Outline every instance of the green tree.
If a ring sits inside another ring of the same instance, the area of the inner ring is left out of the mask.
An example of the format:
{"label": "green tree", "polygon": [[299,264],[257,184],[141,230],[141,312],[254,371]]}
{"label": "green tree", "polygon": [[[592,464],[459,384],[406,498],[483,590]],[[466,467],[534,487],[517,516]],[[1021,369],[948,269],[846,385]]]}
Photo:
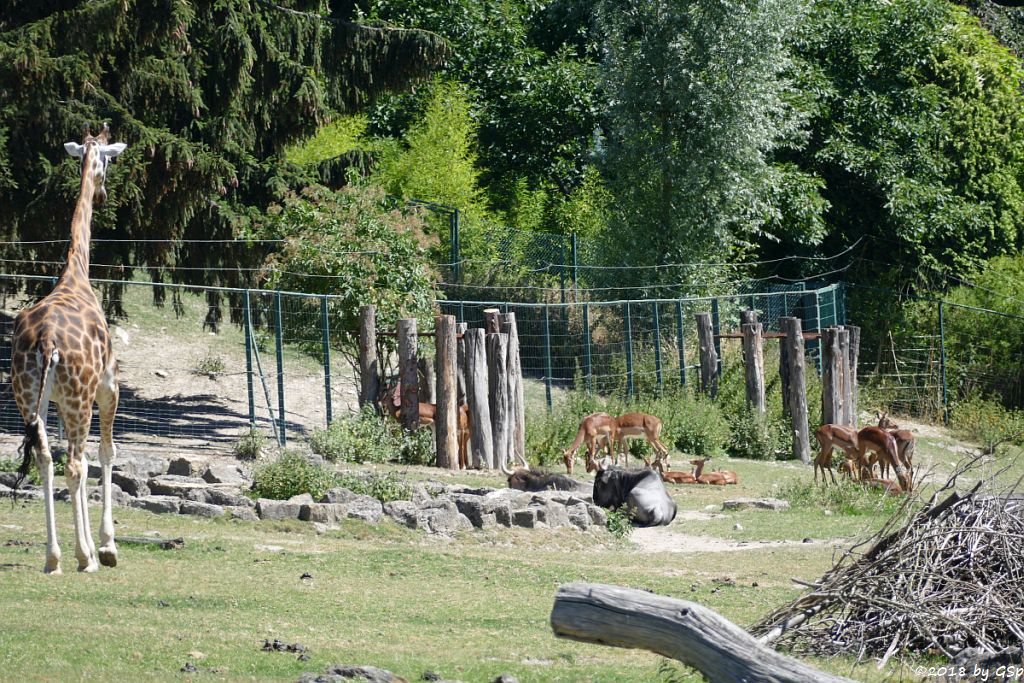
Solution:
{"label": "green tree", "polygon": [[[243,284],[265,252],[231,241],[287,191],[310,181],[307,173],[279,158],[288,145],[311,135],[334,112],[359,110],[382,92],[403,87],[441,62],[446,51],[440,37],[423,31],[389,29],[351,23],[352,4],[313,0],[116,0],[43,2],[8,0],[0,13],[0,221],[4,238],[41,241],[65,240],[78,184],[78,164],[64,153],[63,142],[79,138],[83,123],[109,121],[114,137],[130,145],[108,176],[109,202],[95,213],[93,258],[96,276],[124,276],[133,267],[146,266],[156,278],[211,284]],[[19,260],[20,271],[54,273],[66,245],[50,243],[3,248],[3,258]],[[215,248],[201,240],[225,240]]]}
{"label": "green tree", "polygon": [[803,0],[741,0],[733,3],[703,0],[601,0],[596,17],[606,36],[606,56],[601,69],[610,108],[610,121],[602,166],[616,201],[609,239],[615,239],[614,259],[636,265],[721,257],[766,229],[771,209],[769,201],[777,173],[771,166],[771,151],[797,134],[800,121],[788,103],[790,58],[785,41],[805,9]]}

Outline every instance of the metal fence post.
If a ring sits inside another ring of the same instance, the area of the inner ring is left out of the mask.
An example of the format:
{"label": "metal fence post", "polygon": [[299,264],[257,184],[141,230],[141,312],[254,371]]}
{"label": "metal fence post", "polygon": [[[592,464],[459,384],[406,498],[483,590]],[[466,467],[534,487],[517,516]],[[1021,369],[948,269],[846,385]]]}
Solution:
{"label": "metal fence post", "polygon": [[586,380],[587,392],[593,392],[592,378],[591,335],[590,330],[589,302],[585,302],[583,306],[584,347],[584,375]]}
{"label": "metal fence post", "polygon": [[630,305],[628,301],[623,304],[624,308],[625,338],[626,367],[627,373],[627,395],[631,397],[635,394],[632,344],[632,337],[631,324]]}
{"label": "metal fence post", "polygon": [[327,426],[331,426],[332,418],[331,368],[330,337],[330,328],[328,310],[328,299],[326,295],[322,295],[321,300],[322,335],[324,378],[326,420]]}
{"label": "metal fence post", "polygon": [[552,410],[552,364],[551,351],[550,324],[549,305],[545,304],[544,309],[545,367],[545,384],[546,400],[548,411]]}
{"label": "metal fence post", "polygon": [[944,303],[941,299],[938,304],[939,327],[940,337],[940,363],[941,369],[942,391],[943,417],[944,424],[949,425],[949,419],[948,392],[947,378],[946,359],[944,339]]}
{"label": "metal fence post", "polygon": [[660,332],[659,306],[656,300],[652,305],[653,309],[654,342],[655,346],[655,358],[656,380],[658,388],[660,391],[663,386],[662,359]]}
{"label": "metal fence post", "polygon": [[252,344],[253,336],[251,311],[250,293],[248,289],[243,292],[244,311],[245,350],[246,358],[247,391],[250,428],[254,427],[256,422],[255,413],[254,388],[253,377],[253,353]]}
{"label": "metal fence post", "polygon": [[676,305],[677,331],[677,341],[679,364],[680,385],[685,387],[686,381],[685,344],[682,300],[677,300]]}
{"label": "metal fence post", "polygon": [[719,336],[721,334],[719,300],[716,298],[712,300],[712,323],[714,339],[714,346],[717,358],[716,374],[720,377],[722,373],[722,363],[721,340]]}
{"label": "metal fence post", "polygon": [[283,358],[283,340],[281,298],[281,292],[277,290],[274,294],[275,328],[275,345],[277,368],[278,410],[278,418],[279,428],[278,433],[279,445],[286,446],[284,377]]}

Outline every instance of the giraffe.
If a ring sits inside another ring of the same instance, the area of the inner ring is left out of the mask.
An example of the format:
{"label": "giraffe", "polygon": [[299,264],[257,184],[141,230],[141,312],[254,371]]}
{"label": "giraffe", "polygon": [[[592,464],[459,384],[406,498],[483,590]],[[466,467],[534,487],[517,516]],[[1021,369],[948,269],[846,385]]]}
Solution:
{"label": "giraffe", "polygon": [[47,533],[45,574],[60,574],[60,550],[57,538],[53,494],[53,464],[46,432],[47,406],[53,400],[65,425],[68,442],[67,482],[74,516],[75,550],[79,572],[97,572],[97,555],[90,528],[85,484],[87,468],[84,451],[91,421],[93,402],[99,408],[101,441],[99,451],[102,474],[102,514],[98,560],[105,566],[116,567],[117,559],[111,505],[111,471],[116,452],[112,437],[113,423],[118,401],[117,369],[106,320],[89,282],[89,252],[93,204],[106,200],[104,181],[108,162],[125,150],[125,143],[107,144],[108,129],[106,125],[98,136],[91,136],[86,128],[83,143],[67,142],[64,149],[73,157],[81,158],[81,186],[71,225],[71,238],[66,263],[52,292],[36,304],[19,312],[14,323],[12,343],[12,384],[16,402],[25,423],[21,476],[27,475],[33,451],[42,481]]}

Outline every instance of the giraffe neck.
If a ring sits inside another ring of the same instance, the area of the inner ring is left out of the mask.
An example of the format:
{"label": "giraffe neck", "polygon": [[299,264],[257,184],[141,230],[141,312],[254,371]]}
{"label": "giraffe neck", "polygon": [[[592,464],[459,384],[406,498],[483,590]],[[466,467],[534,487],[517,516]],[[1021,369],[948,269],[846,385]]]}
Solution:
{"label": "giraffe neck", "polygon": [[89,275],[89,255],[95,183],[92,171],[92,155],[96,153],[94,148],[90,148],[82,162],[83,171],[80,192],[73,216],[71,227],[71,240],[65,267],[60,278],[62,282],[84,283],[88,287]]}

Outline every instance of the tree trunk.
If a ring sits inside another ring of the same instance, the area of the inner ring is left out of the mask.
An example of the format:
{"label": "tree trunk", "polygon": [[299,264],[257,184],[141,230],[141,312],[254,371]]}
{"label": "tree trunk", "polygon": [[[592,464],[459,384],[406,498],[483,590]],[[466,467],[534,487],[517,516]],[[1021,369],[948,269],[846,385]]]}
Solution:
{"label": "tree trunk", "polygon": [[763,346],[762,337],[762,325],[758,323],[742,325],[743,341],[743,352],[745,363],[745,380],[747,405],[759,416],[764,416],[766,412],[765,396]]}
{"label": "tree trunk", "polygon": [[414,433],[419,427],[418,375],[417,362],[417,324],[415,319],[400,319],[397,326],[399,362],[399,375],[401,386],[401,421],[406,430]]}
{"label": "tree trunk", "polygon": [[574,583],[561,586],[557,591],[551,617],[552,628],[556,636],[586,642],[618,647],[643,649],[678,660],[698,670],[712,683],[737,683],[755,681],[763,683],[828,683],[851,682],[847,679],[829,674],[763,646],[746,632],[714,611],[695,603],[666,597],[639,590],[600,584]]}
{"label": "tree trunk", "polygon": [[507,357],[508,338],[506,334],[494,333],[486,335],[487,345],[488,379],[489,403],[493,449],[495,464],[500,467],[509,462],[509,446],[510,414],[508,382]]}
{"label": "tree trunk", "polygon": [[786,354],[788,359],[789,393],[786,398],[791,418],[794,456],[806,464],[811,463],[810,452],[809,423],[806,390],[806,359],[801,320],[795,317],[782,317],[779,324],[787,336],[780,341],[787,347]]}
{"label": "tree trunk", "polygon": [[435,423],[437,450],[437,466],[456,470],[460,468],[458,449],[458,414],[456,369],[457,365],[457,353],[455,317],[450,315],[440,315],[435,318],[436,401]]}
{"label": "tree trunk", "polygon": [[525,419],[524,388],[517,328],[515,313],[510,312],[502,317],[502,332],[507,333],[509,340],[507,354],[507,361],[511,394],[510,398],[511,420],[511,447],[510,454],[514,454],[521,462],[525,463]]}
{"label": "tree trunk", "polygon": [[376,308],[372,305],[367,305],[360,308],[359,358],[360,368],[360,390],[359,403],[360,407],[370,404],[376,407],[379,399],[379,368],[377,354],[376,327]]}
{"label": "tree trunk", "polygon": [[467,330],[464,339],[466,346],[466,375],[467,401],[471,423],[470,436],[471,449],[473,454],[473,467],[496,468],[494,454],[490,409],[488,401],[488,389],[489,385],[485,334],[482,328]]}
{"label": "tree trunk", "polygon": [[495,334],[500,332],[500,310],[496,308],[483,309],[484,323],[485,334]]}
{"label": "tree trunk", "polygon": [[839,330],[835,327],[829,327],[821,332],[820,350],[822,354],[822,424],[843,424],[842,401],[841,389],[842,385],[841,351]]}
{"label": "tree trunk", "polygon": [[431,362],[429,358],[423,357],[418,359],[418,398],[421,403],[436,403],[436,389],[437,379],[435,369],[435,363]]}
{"label": "tree trunk", "polygon": [[717,386],[718,382],[717,371],[718,358],[715,349],[712,322],[712,317],[710,313],[697,313],[696,318],[700,359],[700,391],[713,398],[717,395]]}
{"label": "tree trunk", "polygon": [[861,329],[857,326],[847,326],[849,332],[848,361],[849,372],[847,386],[847,403],[851,417],[851,424],[857,426],[859,418],[858,415],[858,377],[857,366],[859,359],[860,335]]}

